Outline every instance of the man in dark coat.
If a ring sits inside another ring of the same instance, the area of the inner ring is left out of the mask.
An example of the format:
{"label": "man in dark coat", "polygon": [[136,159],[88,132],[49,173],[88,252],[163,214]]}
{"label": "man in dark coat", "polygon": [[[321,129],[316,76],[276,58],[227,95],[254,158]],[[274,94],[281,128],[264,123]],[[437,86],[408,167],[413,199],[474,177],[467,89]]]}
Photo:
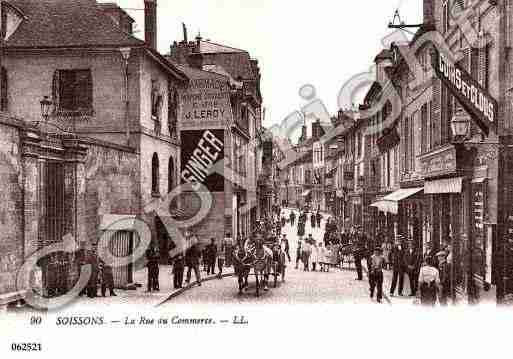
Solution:
{"label": "man in dark coat", "polygon": [[214,274],[215,274],[215,264],[217,256],[217,247],[215,243],[215,239],[211,237],[211,242],[206,248],[207,273],[207,275]]}
{"label": "man in dark coat", "polygon": [[314,228],[315,228],[316,224],[316,217],[314,213],[312,211],[312,213],[310,217],[311,221],[311,227]]}
{"label": "man in dark coat", "polygon": [[410,296],[414,296],[416,295],[418,279],[418,272],[420,267],[421,261],[421,257],[418,252],[414,248],[411,242],[408,244],[408,248],[404,254],[404,268],[405,272],[408,276],[410,284],[410,289],[411,291]]}
{"label": "man in dark coat", "polygon": [[361,261],[366,255],[366,245],[365,240],[360,228],[358,228],[354,235],[353,240],[354,246],[354,250],[353,254],[357,273],[357,277],[356,280],[363,281],[363,274]]}
{"label": "man in dark coat", "polygon": [[88,297],[93,298],[97,297],[98,281],[98,260],[96,254],[91,250],[89,250],[87,256],[87,263],[91,265],[91,268],[92,272],[88,283],[87,292]]}
{"label": "man in dark coat", "polygon": [[159,264],[158,260],[159,258],[157,253],[153,247],[146,250],[146,255],[147,265],[148,271],[147,292],[155,291],[159,291]]}
{"label": "man in dark coat", "polygon": [[319,211],[316,213],[316,217],[317,227],[319,227],[320,229],[321,225],[322,216]]}
{"label": "man in dark coat", "polygon": [[403,295],[404,275],[404,250],[402,242],[402,238],[400,235],[392,248],[390,255],[393,274],[390,292],[390,296],[394,296],[395,291],[398,281],[399,283],[398,292],[400,297]]}
{"label": "man in dark coat", "polygon": [[295,222],[295,212],[293,211],[291,211],[289,217],[290,222],[291,226],[294,226]]}
{"label": "man in dark coat", "polygon": [[186,280],[187,286],[190,282],[191,276],[191,272],[194,270],[198,286],[201,286],[201,278],[200,274],[199,265],[200,251],[197,244],[193,243],[191,247],[186,251],[185,259],[186,265],[188,267],[187,274],[187,278]]}
{"label": "man in dark coat", "polygon": [[174,289],[178,289],[182,288],[183,283],[183,279],[185,264],[183,253],[179,253],[173,260],[172,262],[173,268],[173,285]]}
{"label": "man in dark coat", "polygon": [[100,259],[99,263],[99,267],[101,275],[101,292],[103,297],[105,297],[107,288],[109,289],[110,295],[111,296],[116,296],[115,292],[114,291],[114,280],[112,267],[108,265]]}

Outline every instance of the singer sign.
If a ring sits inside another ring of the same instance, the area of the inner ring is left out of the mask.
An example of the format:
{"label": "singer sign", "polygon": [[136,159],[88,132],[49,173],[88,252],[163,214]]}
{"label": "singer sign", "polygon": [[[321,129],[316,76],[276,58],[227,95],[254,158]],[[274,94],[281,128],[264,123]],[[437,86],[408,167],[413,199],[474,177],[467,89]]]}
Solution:
{"label": "singer sign", "polygon": [[490,130],[496,128],[496,124],[498,111],[498,106],[497,102],[467,71],[457,64],[455,64],[445,55],[435,49],[432,55],[433,67],[437,76],[472,118],[479,127],[488,135]]}

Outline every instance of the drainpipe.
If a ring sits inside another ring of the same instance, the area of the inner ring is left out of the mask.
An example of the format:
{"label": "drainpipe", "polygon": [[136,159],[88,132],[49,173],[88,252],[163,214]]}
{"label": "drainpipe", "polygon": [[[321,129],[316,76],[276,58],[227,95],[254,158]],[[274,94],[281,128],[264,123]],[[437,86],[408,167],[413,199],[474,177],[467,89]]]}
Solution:
{"label": "drainpipe", "polygon": [[126,142],[127,146],[131,145],[130,144],[130,134],[129,111],[129,106],[128,83],[128,61],[130,57],[131,48],[121,48],[120,50],[122,57],[124,61],[123,63],[124,81],[124,91],[125,113],[125,120]]}

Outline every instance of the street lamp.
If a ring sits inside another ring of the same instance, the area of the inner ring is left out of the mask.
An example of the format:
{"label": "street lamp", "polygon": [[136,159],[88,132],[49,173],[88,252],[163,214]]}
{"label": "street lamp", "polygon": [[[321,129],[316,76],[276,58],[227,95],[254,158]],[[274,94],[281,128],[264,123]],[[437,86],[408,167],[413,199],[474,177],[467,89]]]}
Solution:
{"label": "street lamp", "polygon": [[50,110],[53,103],[49,100],[48,96],[44,96],[43,100],[40,101],[41,109],[41,115],[45,122],[47,122],[49,117]]}
{"label": "street lamp", "polygon": [[[469,303],[474,303],[474,287],[473,258],[474,245],[472,229],[472,189],[470,181],[468,182],[466,194],[466,205],[468,213],[467,218],[468,223],[466,227],[468,233],[463,232],[461,236],[462,242],[466,244],[466,250],[467,256],[463,255],[463,259],[467,262],[467,291]],[[451,120],[451,128],[453,135],[453,144],[456,146],[464,146],[466,140],[467,140],[470,133],[470,117],[460,108],[453,116]],[[454,285],[456,257],[453,255],[451,270],[451,282],[453,286],[451,289],[451,293],[454,301]],[[455,249],[455,243],[451,243],[451,248]],[[454,235],[452,240],[455,240]]]}
{"label": "street lamp", "polygon": [[470,120],[468,115],[464,111],[460,109],[452,118],[451,123],[451,127],[455,143],[463,143],[468,136],[470,132]]}

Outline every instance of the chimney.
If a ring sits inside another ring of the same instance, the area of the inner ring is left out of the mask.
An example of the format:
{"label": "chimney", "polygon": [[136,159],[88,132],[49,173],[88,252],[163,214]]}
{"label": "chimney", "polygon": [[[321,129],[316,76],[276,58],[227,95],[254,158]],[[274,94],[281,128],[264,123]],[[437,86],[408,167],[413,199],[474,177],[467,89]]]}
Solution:
{"label": "chimney", "polygon": [[145,7],[144,11],[145,15],[145,41],[147,45],[156,50],[157,46],[157,0],[144,0]]}
{"label": "chimney", "polygon": [[426,25],[435,25],[434,10],[434,0],[423,0],[423,23]]}

